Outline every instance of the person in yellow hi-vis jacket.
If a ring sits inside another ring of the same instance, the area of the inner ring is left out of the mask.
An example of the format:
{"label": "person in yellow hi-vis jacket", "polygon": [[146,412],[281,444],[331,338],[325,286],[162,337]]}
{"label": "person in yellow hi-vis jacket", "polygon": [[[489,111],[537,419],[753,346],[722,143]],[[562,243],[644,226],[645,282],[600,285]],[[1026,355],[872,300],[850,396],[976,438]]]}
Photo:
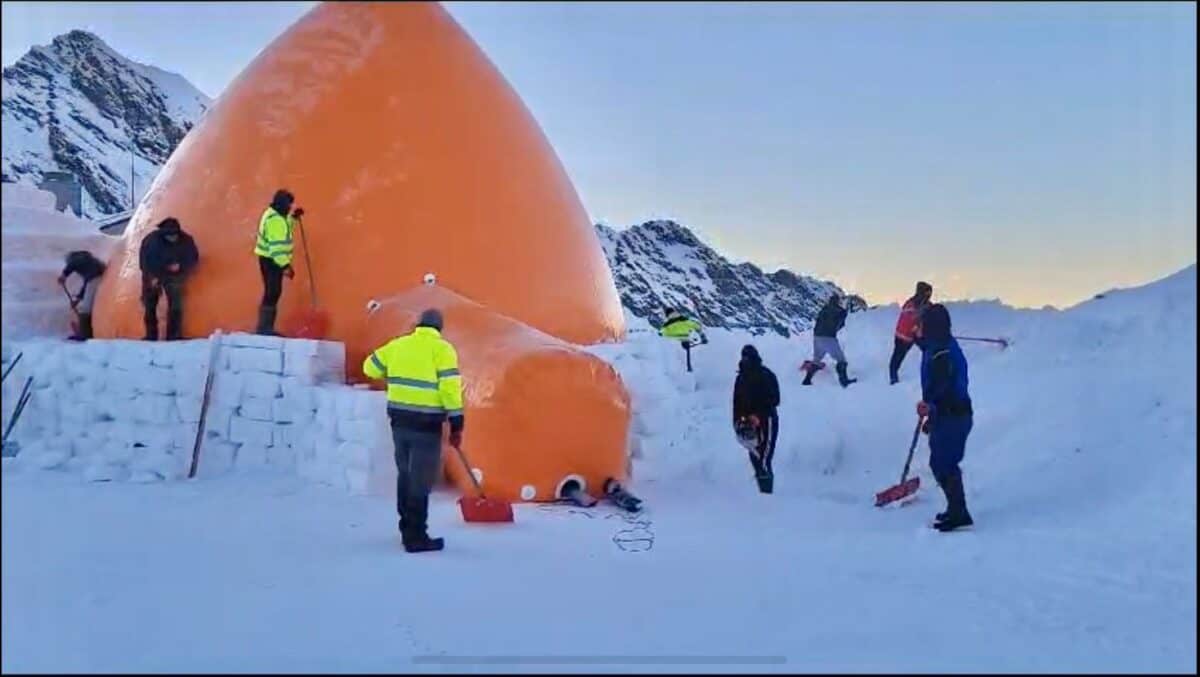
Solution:
{"label": "person in yellow hi-vis jacket", "polygon": [[256,333],[264,335],[277,335],[274,327],[279,299],[282,292],[282,279],[285,274],[289,279],[294,278],[295,272],[291,264],[293,255],[293,231],[296,220],[303,216],[304,210],[298,207],[293,212],[294,195],[285,189],[279,189],[275,193],[271,203],[261,215],[254,252],[258,258],[264,289],[259,311]]}
{"label": "person in yellow hi-vis jacket", "polygon": [[674,340],[679,341],[685,352],[687,371],[693,372],[690,354],[693,333],[697,334],[702,345],[708,342],[700,323],[686,316],[678,310],[669,307],[664,309],[665,320],[659,331],[660,336]]}
{"label": "person in yellow hi-vis jacket", "polygon": [[363,364],[363,374],[372,379],[387,378],[388,413],[394,442],[397,471],[396,509],[399,515],[399,528],[406,552],[441,551],[444,546],[443,538],[430,538],[427,533],[428,499],[439,469],[442,424],[448,419],[450,428],[450,444],[461,446],[464,422],[462,388],[456,351],[451,343],[442,337],[443,317],[439,310],[429,309],[422,313],[412,333],[393,339],[367,356]]}

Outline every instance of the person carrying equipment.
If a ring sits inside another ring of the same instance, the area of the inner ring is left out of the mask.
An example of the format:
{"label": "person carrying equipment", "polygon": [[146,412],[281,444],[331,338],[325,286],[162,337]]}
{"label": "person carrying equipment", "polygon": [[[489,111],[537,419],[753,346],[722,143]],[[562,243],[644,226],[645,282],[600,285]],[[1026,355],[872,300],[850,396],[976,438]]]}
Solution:
{"label": "person carrying equipment", "polygon": [[303,216],[304,210],[300,208],[292,209],[295,199],[291,192],[281,188],[274,193],[271,203],[261,215],[254,252],[258,259],[264,288],[259,309],[256,333],[262,335],[278,335],[274,328],[279,300],[282,293],[283,277],[294,278],[295,272],[292,263],[293,251],[293,233],[296,221]]}
{"label": "person carrying equipment", "polygon": [[701,323],[689,318],[675,309],[666,306],[664,310],[665,320],[659,331],[660,336],[679,341],[685,352],[687,371],[693,372],[690,354],[693,332],[699,336],[700,344],[707,344],[708,340],[702,329]]}
{"label": "person carrying equipment", "polygon": [[920,335],[922,314],[928,308],[933,291],[932,286],[920,280],[916,285],[916,293],[904,303],[897,321],[895,332],[894,347],[889,366],[890,384],[895,385],[899,380],[899,370],[904,359],[917,337]]}
{"label": "person carrying equipment", "polygon": [[101,277],[106,269],[105,264],[88,251],[80,250],[68,253],[65,258],[65,265],[56,281],[66,290],[66,279],[73,274],[78,275],[82,281],[82,285],[72,301],[72,305],[78,316],[78,327],[71,340],[81,341],[93,338],[92,312]]}
{"label": "person carrying equipment", "polygon": [[921,334],[916,341],[922,352],[921,369],[922,400],[917,404],[917,415],[926,418],[925,430],[929,438],[931,472],[946,496],[947,510],[936,515],[934,527],[943,532],[972,525],[973,521],[967,509],[960,466],[965,452],[965,443],[973,425],[973,407],[968,388],[968,367],[966,359],[957,342],[951,335],[951,320],[947,310],[942,304],[933,304],[924,311]]}
{"label": "person carrying equipment", "polygon": [[198,250],[192,237],[183,231],[179,221],[171,216],[158,224],[155,230],[142,239],[139,254],[139,262],[142,275],[142,299],[144,311],[145,340],[158,341],[157,305],[161,294],[165,293],[168,302],[166,336],[167,341],[182,339],[183,301],[183,282],[198,263]]}
{"label": "person carrying equipment", "polygon": [[461,446],[464,423],[462,389],[456,350],[441,334],[444,322],[442,313],[434,308],[423,311],[412,333],[393,339],[368,355],[363,364],[363,373],[370,379],[386,379],[389,417],[393,437],[397,470],[396,507],[399,518],[399,528],[405,550],[410,553],[443,550],[444,538],[430,538],[427,532],[428,499],[437,476],[441,454],[441,434],[443,423],[448,418],[450,427],[449,442],[456,448]]}
{"label": "person carrying equipment", "polygon": [[858,380],[847,377],[847,363],[836,335],[844,325],[848,312],[841,304],[839,295],[835,292],[827,301],[818,314],[813,331],[813,358],[802,366],[806,373],[802,385],[812,385],[811,380],[826,354],[832,355],[836,362],[836,369],[840,385],[844,388]]}
{"label": "person carrying equipment", "polygon": [[773,490],[773,474],[772,461],[778,435],[778,421],[777,408],[781,402],[777,378],[773,372],[763,364],[760,355],[753,345],[745,345],[742,349],[733,395],[733,418],[734,428],[739,440],[747,449],[759,489],[763,493],[770,494]]}

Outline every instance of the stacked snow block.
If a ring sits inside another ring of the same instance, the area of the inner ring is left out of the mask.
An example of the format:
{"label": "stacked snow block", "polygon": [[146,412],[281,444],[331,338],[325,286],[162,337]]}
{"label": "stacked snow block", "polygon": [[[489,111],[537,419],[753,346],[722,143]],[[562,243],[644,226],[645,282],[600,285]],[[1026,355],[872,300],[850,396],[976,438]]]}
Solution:
{"label": "stacked snow block", "polygon": [[10,437],[20,445],[17,467],[79,471],[89,481],[157,481],[183,478],[189,470],[198,432],[209,360],[215,358],[212,387],[198,457],[198,477],[211,478],[230,472],[272,470],[297,473],[306,478],[354,493],[386,493],[395,477],[385,393],[344,385],[345,349],[341,343],[234,333],[211,339],[153,343],[140,341],[99,340],[77,343],[46,339],[5,345],[6,358],[24,354],[3,385],[3,425],[7,425],[26,379],[32,377],[32,395]]}
{"label": "stacked snow block", "polygon": [[149,482],[184,477],[190,464],[209,356],[207,339],[156,344],[137,341],[114,340],[77,343],[43,339],[15,344],[10,350],[23,356],[4,383],[2,396],[5,427],[27,379],[31,384],[31,396],[9,438],[19,446],[19,467],[76,471],[91,481],[122,480]]}

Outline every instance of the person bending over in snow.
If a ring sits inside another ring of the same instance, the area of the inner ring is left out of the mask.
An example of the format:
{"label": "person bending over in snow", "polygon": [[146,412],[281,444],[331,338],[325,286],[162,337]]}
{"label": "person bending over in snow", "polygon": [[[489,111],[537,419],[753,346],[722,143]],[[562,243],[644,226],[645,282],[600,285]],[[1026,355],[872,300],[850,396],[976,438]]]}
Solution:
{"label": "person bending over in snow", "polygon": [[942,304],[933,304],[924,311],[921,334],[916,341],[922,352],[921,367],[922,400],[917,404],[917,414],[927,420],[923,429],[929,436],[930,468],[947,499],[947,510],[936,515],[934,527],[943,532],[974,524],[967,509],[961,471],[959,465],[964,456],[966,440],[973,426],[973,409],[968,390],[968,365],[958,343],[951,335],[951,320],[947,310]]}
{"label": "person bending over in snow", "polygon": [[168,306],[166,336],[167,341],[182,339],[183,287],[184,280],[198,262],[198,250],[192,237],[183,231],[178,220],[169,216],[158,224],[155,230],[146,236],[142,241],[139,253],[139,261],[142,274],[142,299],[144,311],[145,340],[158,341],[157,305],[161,294],[165,292]]}
{"label": "person bending over in snow", "polygon": [[894,347],[889,366],[890,383],[893,385],[899,382],[899,370],[904,359],[914,341],[920,334],[921,315],[929,306],[933,289],[927,282],[919,281],[916,285],[916,293],[904,303],[897,321],[894,340]]}
{"label": "person bending over in snow", "polygon": [[802,385],[812,385],[811,379],[826,354],[831,355],[836,361],[836,369],[841,387],[846,387],[858,380],[847,377],[847,363],[836,335],[844,325],[848,311],[841,305],[840,296],[835,292],[827,301],[818,314],[813,331],[813,358],[802,366],[806,373]]}
{"label": "person bending over in snow", "polygon": [[770,494],[773,490],[773,475],[772,462],[778,434],[778,421],[777,408],[781,400],[777,379],[773,372],[763,364],[758,351],[751,345],[745,345],[742,349],[733,395],[733,419],[735,430],[752,428],[756,437],[754,448],[748,451],[760,492]]}
{"label": "person bending over in snow", "polygon": [[706,344],[708,341],[699,322],[686,316],[677,310],[668,307],[664,309],[665,320],[659,332],[660,336],[679,341],[685,352],[687,371],[693,372],[690,355],[690,350],[692,346],[692,333],[698,334],[701,344]]}
{"label": "person bending over in snow", "polygon": [[100,279],[106,268],[105,264],[88,251],[81,250],[70,252],[65,259],[65,266],[57,280],[59,285],[65,287],[66,279],[74,273],[81,278],[83,284],[71,303],[78,314],[78,329],[71,339],[81,341],[93,338],[92,311]]}

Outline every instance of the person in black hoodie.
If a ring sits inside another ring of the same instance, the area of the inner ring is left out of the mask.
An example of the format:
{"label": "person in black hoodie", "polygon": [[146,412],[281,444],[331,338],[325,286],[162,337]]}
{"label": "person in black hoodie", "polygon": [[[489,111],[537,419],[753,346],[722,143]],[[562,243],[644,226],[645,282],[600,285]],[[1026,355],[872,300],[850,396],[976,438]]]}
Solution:
{"label": "person in black hoodie", "polygon": [[69,276],[76,273],[81,279],[83,283],[71,303],[78,315],[78,326],[76,334],[71,336],[71,340],[81,341],[93,338],[92,311],[100,279],[106,268],[105,264],[88,251],[80,250],[69,252],[65,258],[65,266],[57,280],[59,285],[64,287]]}
{"label": "person in black hoodie", "polygon": [[844,388],[858,380],[847,377],[847,363],[836,335],[844,325],[848,311],[841,304],[839,295],[835,292],[827,301],[818,314],[813,331],[813,356],[811,360],[804,363],[803,368],[806,373],[803,385],[812,385],[811,379],[826,354],[831,355],[834,359],[840,385]]}
{"label": "person in black hoodie", "polygon": [[169,217],[158,224],[155,230],[142,239],[139,254],[139,261],[142,274],[142,299],[144,310],[145,340],[156,341],[158,337],[157,305],[161,294],[165,292],[168,304],[166,340],[177,340],[181,338],[183,303],[183,282],[198,263],[198,250],[192,237],[183,231],[177,219]]}
{"label": "person in black hoodie", "polygon": [[780,402],[780,396],[777,378],[771,370],[763,365],[761,357],[753,345],[745,345],[742,349],[733,395],[733,417],[735,430],[748,425],[755,427],[757,435],[757,446],[748,452],[760,491],[769,494],[773,492],[773,476],[772,461],[778,434],[778,421],[777,408]]}

